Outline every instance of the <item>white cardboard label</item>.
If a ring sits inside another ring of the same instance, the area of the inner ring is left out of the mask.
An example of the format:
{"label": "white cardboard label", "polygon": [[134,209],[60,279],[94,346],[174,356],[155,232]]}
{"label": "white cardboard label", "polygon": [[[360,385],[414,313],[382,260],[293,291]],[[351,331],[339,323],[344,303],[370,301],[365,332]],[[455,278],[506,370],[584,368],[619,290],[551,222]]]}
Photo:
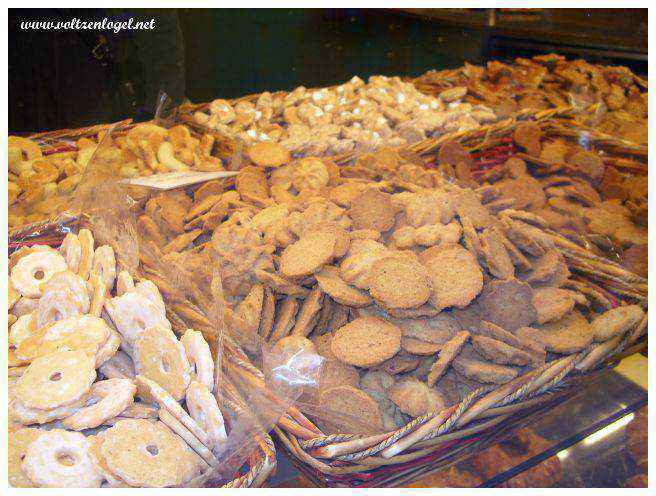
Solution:
{"label": "white cardboard label", "polygon": [[121,181],[125,184],[144,187],[161,190],[168,190],[204,182],[215,179],[231,177],[238,175],[238,171],[220,171],[214,172],[192,171],[187,171],[183,172],[177,172],[157,174],[149,176],[127,178]]}

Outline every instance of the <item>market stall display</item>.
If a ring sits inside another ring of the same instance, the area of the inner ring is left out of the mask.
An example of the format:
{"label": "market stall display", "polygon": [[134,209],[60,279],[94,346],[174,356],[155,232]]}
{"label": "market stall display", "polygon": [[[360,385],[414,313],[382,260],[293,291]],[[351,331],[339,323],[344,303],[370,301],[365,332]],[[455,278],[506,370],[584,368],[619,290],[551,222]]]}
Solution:
{"label": "market stall display", "polygon": [[[554,56],[427,75],[413,83],[379,75],[330,88],[273,93],[182,107],[175,122],[143,123],[78,139],[73,149],[45,155],[35,141],[11,138],[9,151],[11,227],[45,219],[45,223],[13,230],[10,269],[10,413],[17,429],[15,453],[27,455],[12,466],[17,484],[67,486],[77,469],[88,486],[261,485],[274,466],[273,450],[263,430],[277,424],[276,435],[299,464],[331,485],[347,485],[370,473],[382,485],[392,471],[412,472],[475,448],[476,439],[531,409],[538,409],[587,378],[590,371],[639,346],[647,327],[647,151],[637,133],[647,114],[640,80],[621,70],[570,62]],[[237,175],[164,191],[120,184],[120,179],[169,172],[236,170]],[[231,478],[221,466],[230,434],[247,435],[258,445],[244,475]],[[107,185],[118,209],[88,224],[110,240],[96,247],[90,229],[74,232],[56,215],[68,212],[67,221],[84,226],[100,185]],[[48,233],[54,226],[53,246],[23,246],[31,235]],[[135,257],[135,270],[126,271],[117,261],[119,254]],[[610,129],[610,120],[630,115],[631,126]],[[60,446],[73,461],[61,462],[57,449],[43,450],[41,445]],[[234,424],[241,414],[260,430]],[[69,378],[73,386],[57,389],[50,382]],[[133,235],[134,249],[117,251]]]}

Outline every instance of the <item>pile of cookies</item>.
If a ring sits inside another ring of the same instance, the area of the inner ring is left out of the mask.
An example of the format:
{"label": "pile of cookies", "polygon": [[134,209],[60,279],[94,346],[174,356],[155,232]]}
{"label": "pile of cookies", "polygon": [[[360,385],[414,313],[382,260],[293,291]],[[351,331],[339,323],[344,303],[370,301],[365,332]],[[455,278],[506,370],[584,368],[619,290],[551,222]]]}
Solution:
{"label": "pile of cookies", "polygon": [[58,250],[47,246],[23,247],[11,255],[9,261],[9,482],[15,487],[164,487],[190,484],[210,467],[217,467],[225,446],[226,436],[223,415],[215,397],[214,361],[208,345],[200,332],[189,329],[179,338],[172,330],[160,291],[149,279],[134,281],[127,271],[118,271],[114,251],[109,245],[95,247],[93,235],[85,228],[77,234],[69,233]]}
{"label": "pile of cookies", "polygon": [[397,77],[371,76],[367,83],[356,76],[345,83],[331,88],[309,89],[301,86],[288,93],[262,93],[255,102],[243,99],[233,103],[219,98],[210,103],[206,111],[196,111],[193,115],[194,123],[216,130],[227,136],[241,139],[248,145],[264,141],[279,143],[295,156],[320,156],[337,155],[350,152],[366,152],[385,146],[400,146],[450,132],[469,130],[496,120],[494,112],[484,105],[465,104],[460,101],[467,93],[466,87],[448,89],[436,97],[424,95],[413,86]]}
{"label": "pile of cookies", "polygon": [[[618,257],[627,268],[643,277],[647,276],[648,197],[646,167],[644,163],[642,173],[635,174],[612,165],[615,159],[601,151],[581,146],[578,142],[547,135],[537,123],[527,122],[519,125],[514,132],[513,139],[520,152],[508,160],[503,166],[483,175],[480,180],[497,188],[504,199],[514,200],[513,208],[527,211],[537,215],[545,221],[545,226],[564,233],[573,240],[585,236],[600,253],[613,258]],[[640,167],[641,163],[635,162],[634,167]],[[628,160],[619,159],[620,164]]]}
{"label": "pile of cookies", "polygon": [[572,105],[585,108],[594,103],[602,102],[607,110],[601,117],[597,115],[581,115],[580,119],[596,129],[638,143],[647,143],[647,120],[648,106],[646,89],[628,68],[620,66],[606,66],[591,64],[581,59],[568,61],[562,56],[554,54],[536,56],[531,59],[519,58],[510,63],[491,61],[484,66],[475,66],[467,63],[460,70],[430,71],[413,81],[423,91],[434,94],[454,88],[466,87],[468,92],[465,100],[474,104],[483,104],[493,109],[500,116],[510,116],[523,109],[544,109]]}
{"label": "pile of cookies", "polygon": [[142,123],[134,126],[127,132],[105,139],[102,146],[97,147],[104,135],[98,135],[98,142],[88,138],[82,138],[76,141],[76,150],[56,153],[44,156],[38,144],[26,138],[9,136],[9,228],[47,219],[63,211],[70,203],[71,194],[80,182],[92,156],[97,163],[94,167],[102,168],[107,177],[132,177],[187,170],[216,171],[225,170],[221,159],[214,155],[215,138],[209,134],[199,137],[193,136],[187,126],[179,125],[167,128],[151,123]]}
{"label": "pile of cookies", "polygon": [[[277,163],[256,161],[241,172],[234,184],[217,181],[172,194],[188,213],[183,220],[185,231],[199,230],[193,242],[161,252],[164,263],[184,263],[193,281],[201,281],[217,268],[222,274],[228,330],[247,352],[257,356],[263,341],[270,361],[307,374],[299,405],[325,432],[370,433],[397,429],[414,417],[445,408],[483,385],[504,383],[549,360],[586,349],[594,342],[618,343],[626,333],[643,333],[647,316],[638,304],[616,307],[603,295],[581,291],[586,285],[573,280],[565,260],[544,219],[534,213],[512,208],[515,202],[502,197],[500,189],[489,185],[472,189],[447,180],[442,169],[425,169],[420,157],[387,149],[363,157],[350,166],[336,168],[329,159],[309,157]],[[452,148],[449,160],[458,171],[466,156]],[[167,222],[145,211],[146,217],[163,233]],[[312,367],[317,354],[323,362],[317,375]],[[163,246],[172,246],[165,235]],[[246,153],[253,155],[258,143]]]}

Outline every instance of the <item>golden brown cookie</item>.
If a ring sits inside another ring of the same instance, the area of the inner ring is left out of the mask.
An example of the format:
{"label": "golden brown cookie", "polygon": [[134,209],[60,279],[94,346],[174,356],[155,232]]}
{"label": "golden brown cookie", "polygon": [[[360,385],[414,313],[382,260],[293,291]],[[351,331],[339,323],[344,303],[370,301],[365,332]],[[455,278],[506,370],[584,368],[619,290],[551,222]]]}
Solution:
{"label": "golden brown cookie", "polygon": [[591,325],[594,335],[594,340],[598,342],[607,340],[615,336],[621,335],[636,325],[641,320],[644,315],[643,309],[638,305],[626,305],[617,307],[597,316],[592,320]]}
{"label": "golden brown cookie", "polygon": [[472,345],[479,355],[495,363],[506,365],[514,365],[521,366],[530,364],[532,359],[529,353],[521,349],[512,346],[502,341],[485,336],[480,335],[476,335],[471,337]]}
{"label": "golden brown cookie", "polygon": [[503,243],[501,236],[497,230],[493,227],[484,229],[480,236],[481,251],[485,260],[489,273],[495,277],[501,279],[507,279],[514,276],[514,266],[508,253]]}
{"label": "golden brown cookie", "polygon": [[340,272],[338,268],[334,266],[325,266],[316,276],[317,282],[323,291],[327,294],[334,300],[340,304],[358,308],[370,305],[372,301],[370,297],[364,292],[357,288],[346,283],[340,276]]}
{"label": "golden brown cookie", "polygon": [[373,434],[383,431],[383,421],[378,403],[370,396],[359,388],[352,386],[344,385],[324,390],[321,394],[319,400],[319,409],[326,414],[320,423],[327,427],[327,433],[340,433]]}
{"label": "golden brown cookie", "polygon": [[429,386],[433,386],[441,378],[448,368],[453,360],[459,353],[470,337],[470,333],[467,331],[459,331],[443,345],[439,352],[439,357],[432,365],[428,374],[427,383]]}
{"label": "golden brown cookie", "polygon": [[467,306],[480,292],[483,287],[483,274],[474,256],[467,250],[459,246],[446,249],[432,256],[426,263],[426,268],[433,284],[433,291],[430,300],[435,308],[442,309],[453,306],[460,308]]}
{"label": "golden brown cookie", "polygon": [[582,350],[592,343],[594,336],[594,331],[584,316],[577,311],[573,311],[562,319],[542,325],[535,333],[535,339],[544,344],[547,350],[557,353],[570,354]]}
{"label": "golden brown cookie", "polygon": [[288,150],[279,144],[269,141],[262,141],[255,144],[248,148],[247,155],[254,164],[261,167],[279,167],[287,163],[291,160],[291,156]]}
{"label": "golden brown cookie", "polygon": [[361,367],[371,367],[382,363],[393,356],[400,350],[401,342],[401,329],[380,317],[360,317],[340,328],[334,332],[331,344],[331,350],[338,359],[345,363]]}
{"label": "golden brown cookie", "polygon": [[537,323],[542,324],[556,320],[561,318],[573,310],[576,301],[571,291],[552,287],[545,287],[543,288],[537,288],[533,290],[532,304],[537,313]]}
{"label": "golden brown cookie", "polygon": [[369,188],[362,193],[351,202],[351,206],[349,210],[349,215],[353,221],[354,229],[372,229],[381,232],[386,232],[394,226],[396,210],[389,194],[383,193],[373,188]]}
{"label": "golden brown cookie", "polygon": [[441,410],[445,407],[446,401],[439,392],[413,377],[408,377],[394,384],[389,390],[389,397],[403,412],[413,417],[418,417],[431,412],[436,412]]}
{"label": "golden brown cookie", "polygon": [[307,234],[294,243],[287,247],[283,252],[280,259],[280,271],[285,277],[294,278],[298,278],[312,274],[320,270],[322,266],[330,262],[334,253],[335,243],[335,239],[330,232],[324,231],[320,231]]}
{"label": "golden brown cookie", "polygon": [[423,305],[431,295],[432,289],[432,282],[426,269],[419,263],[409,258],[395,256],[383,258],[377,261],[372,265],[369,276],[369,290],[374,299],[382,306],[386,308],[411,308]]}
{"label": "golden brown cookie", "polygon": [[537,314],[531,302],[533,294],[531,287],[526,283],[513,279],[506,280],[494,280],[489,282],[483,290],[478,300],[483,318],[511,332],[520,327],[527,326],[537,320]]}
{"label": "golden brown cookie", "polygon": [[462,353],[454,359],[452,363],[454,370],[459,374],[475,381],[486,383],[503,384],[513,379],[518,376],[518,369],[511,367],[496,364],[477,358],[478,355],[470,356]]}

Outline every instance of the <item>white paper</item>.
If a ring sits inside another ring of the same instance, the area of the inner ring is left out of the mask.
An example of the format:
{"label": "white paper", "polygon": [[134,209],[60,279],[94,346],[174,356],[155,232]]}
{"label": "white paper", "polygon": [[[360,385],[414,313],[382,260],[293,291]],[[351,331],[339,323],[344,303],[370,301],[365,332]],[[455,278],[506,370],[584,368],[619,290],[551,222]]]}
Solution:
{"label": "white paper", "polygon": [[147,176],[122,179],[122,183],[131,185],[138,186],[161,190],[168,190],[208,181],[215,179],[232,177],[238,174],[238,171],[220,171],[214,172],[192,171],[187,171],[183,172],[175,172],[158,174]]}

